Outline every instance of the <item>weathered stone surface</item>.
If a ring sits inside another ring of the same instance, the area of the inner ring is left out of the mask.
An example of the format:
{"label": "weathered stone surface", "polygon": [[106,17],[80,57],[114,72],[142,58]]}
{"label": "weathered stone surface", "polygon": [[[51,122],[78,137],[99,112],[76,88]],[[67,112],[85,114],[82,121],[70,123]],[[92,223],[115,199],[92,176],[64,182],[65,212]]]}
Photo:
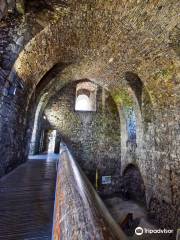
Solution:
{"label": "weathered stone surface", "polygon": [[[118,111],[116,106],[108,92],[106,94],[104,109],[102,103],[102,88],[98,87],[96,99],[96,112],[87,112],[75,111],[76,89],[77,83],[68,85],[58,92],[49,102],[44,111],[44,116],[46,116],[47,122],[42,125],[42,130],[49,129],[57,129],[63,140],[67,143],[78,162],[89,177],[94,185],[95,187],[96,177],[96,170],[98,170],[99,177],[98,178],[99,191],[106,194],[118,191],[119,187],[119,182],[115,180],[120,178],[121,166],[120,162],[121,158],[120,145],[120,121]],[[112,184],[103,186],[101,183],[101,176],[112,176]]]}
{"label": "weathered stone surface", "polygon": [[[161,216],[161,223],[166,225],[173,220],[173,226],[178,225],[178,218],[174,219],[174,209],[178,209],[176,214],[179,215],[180,189],[179,180],[180,138],[179,117],[180,101],[179,94],[180,88],[179,55],[179,1],[160,0],[156,1],[101,1],[45,1],[27,1],[25,7],[25,13],[24,17],[14,11],[13,1],[8,1],[12,6],[13,10],[6,15],[0,23],[0,156],[7,156],[1,158],[0,171],[2,176],[23,161],[27,151],[27,143],[31,130],[35,109],[42,96],[47,93],[42,105],[41,114],[52,96],[67,84],[80,79],[88,79],[105,88],[110,92],[118,107],[121,120],[121,172],[130,164],[134,164],[138,167],[144,182],[145,187],[147,207],[150,206],[151,199],[156,199],[155,204],[160,205],[169,212],[170,218],[166,217],[165,210],[157,214]],[[128,142],[127,122],[128,118],[126,109],[130,107],[135,112],[136,120],[136,143]],[[18,87],[16,96],[8,96],[8,89],[12,84]],[[18,80],[24,83],[24,89],[19,88]]]}

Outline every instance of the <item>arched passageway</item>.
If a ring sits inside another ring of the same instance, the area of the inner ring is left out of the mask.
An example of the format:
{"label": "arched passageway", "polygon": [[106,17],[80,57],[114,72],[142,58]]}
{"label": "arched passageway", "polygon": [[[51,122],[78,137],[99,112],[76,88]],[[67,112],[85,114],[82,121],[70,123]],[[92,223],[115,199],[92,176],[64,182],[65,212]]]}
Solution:
{"label": "arched passageway", "polygon": [[125,196],[128,200],[132,200],[131,199],[143,204],[146,205],[146,201],[145,188],[144,182],[142,177],[140,171],[137,166],[133,165],[134,164],[129,164],[125,169],[123,173],[123,180],[124,192]]}
{"label": "arched passageway", "polygon": [[[37,146],[39,152],[37,153],[48,152],[49,138],[47,133],[51,133],[53,129],[56,130],[55,143],[55,148],[59,143],[59,139],[63,139],[67,143],[73,154],[95,187],[96,183],[96,174],[98,171],[98,191],[103,194],[109,194],[118,191],[120,183],[121,154],[120,143],[120,118],[117,106],[109,91],[104,89],[99,85],[92,82],[93,81],[85,80],[75,81],[67,84],[56,92],[49,93],[46,103],[42,102],[44,96],[38,105],[35,115],[34,128],[36,131],[35,136],[33,131],[32,137],[35,137],[33,146]],[[90,101],[90,109],[76,109],[76,105],[79,97],[85,96],[86,100]],[[105,184],[103,178],[108,175],[111,179],[110,184]],[[45,147],[41,145],[45,143]]]}
{"label": "arched passageway", "polygon": [[[44,136],[48,139],[48,130],[55,130],[65,138],[75,153],[79,152],[78,161],[88,175],[91,171],[93,182],[96,174],[103,191],[107,193],[120,189],[122,181],[127,182],[127,195],[136,200],[144,201],[145,192],[148,201],[152,196],[159,201],[154,201],[152,209],[161,206],[165,209],[169,208],[169,215],[175,215],[167,219],[165,211],[157,211],[162,227],[169,224],[175,228],[179,227],[179,213],[174,214],[173,209],[179,209],[180,196],[179,191],[179,92],[179,12],[180,4],[179,0],[140,1],[82,1],[52,1],[0,0],[0,132],[0,178],[5,175],[27,160],[28,152],[32,153],[47,152],[49,147],[43,148],[42,144],[48,145],[50,141],[43,140]],[[84,79],[98,86],[98,90],[82,85],[78,88],[74,87],[72,95],[65,98],[66,87],[74,84]],[[86,108],[75,110],[75,98],[81,98],[81,103],[87,103]],[[136,163],[140,170],[133,166],[127,168],[122,176],[122,169],[131,163]],[[69,102],[72,103],[65,115],[62,110],[68,106]],[[59,151],[58,147],[53,144],[51,149]],[[146,186],[146,192],[143,186],[142,175]],[[59,101],[58,96],[68,101]]]}

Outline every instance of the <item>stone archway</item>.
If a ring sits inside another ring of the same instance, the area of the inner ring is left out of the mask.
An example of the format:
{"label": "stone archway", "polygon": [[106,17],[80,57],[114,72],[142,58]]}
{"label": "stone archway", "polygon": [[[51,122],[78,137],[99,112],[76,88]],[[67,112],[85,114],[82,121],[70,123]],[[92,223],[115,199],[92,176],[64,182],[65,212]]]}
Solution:
{"label": "stone archway", "polygon": [[130,200],[134,200],[144,205],[146,205],[146,201],[145,188],[144,182],[139,169],[138,167],[132,164],[129,164],[125,169],[123,173],[123,181],[124,189],[125,193],[124,193],[126,198]]}

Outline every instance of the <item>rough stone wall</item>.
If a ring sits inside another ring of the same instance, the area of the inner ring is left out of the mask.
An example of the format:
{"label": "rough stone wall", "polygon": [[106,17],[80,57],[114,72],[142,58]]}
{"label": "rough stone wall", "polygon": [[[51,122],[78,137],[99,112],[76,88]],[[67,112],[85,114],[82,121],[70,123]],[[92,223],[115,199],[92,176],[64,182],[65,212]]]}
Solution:
{"label": "rough stone wall", "polygon": [[[147,207],[149,209],[150,215],[154,217],[155,223],[162,227],[170,227],[176,229],[180,221],[179,214],[179,201],[180,197],[179,193],[180,187],[179,180],[179,161],[180,157],[179,152],[179,136],[178,113],[177,109],[170,109],[166,110],[162,108],[160,112],[152,111],[152,107],[142,97],[141,116],[141,120],[138,116],[136,107],[136,119],[137,123],[142,120],[141,127],[142,135],[140,141],[134,149],[131,144],[124,146],[121,161],[122,167],[122,171],[130,164],[135,164],[139,169],[144,182],[145,188]],[[137,177],[132,176],[132,181],[135,183]],[[136,189],[135,184],[134,189]]]}
{"label": "rough stone wall", "polygon": [[[15,61],[18,57],[21,51],[30,39],[42,29],[47,23],[48,25],[47,15],[52,17],[52,13],[48,15],[49,10],[45,10],[42,15],[38,13],[34,13],[32,9],[36,9],[36,6],[27,6],[28,12],[26,16],[23,16],[24,13],[19,11],[20,7],[22,1],[8,1],[8,6],[4,7],[7,3],[6,1],[2,0],[0,3],[0,177],[7,173],[19,164],[25,161],[27,157],[27,147],[26,145],[31,129],[27,129],[28,118],[33,112],[34,96],[32,98],[31,105],[28,109],[28,104],[30,96],[28,98],[28,92],[29,86],[25,84],[21,85],[22,81],[18,76],[11,75],[11,70]],[[15,95],[12,93],[17,88]],[[32,14],[28,14],[32,11]]]}
{"label": "rough stone wall", "polygon": [[7,173],[26,160],[27,159],[23,156],[27,156],[26,148],[25,146],[27,143],[26,139],[27,115],[24,105],[26,101],[26,94],[20,92],[15,96],[3,96],[3,103],[5,104],[0,103],[1,111],[2,109],[1,117],[4,121],[0,121],[0,146],[1,144],[0,153],[0,177]]}
{"label": "rough stone wall", "polygon": [[[32,31],[31,36],[35,36],[24,48],[20,55],[19,45],[16,46],[16,26],[20,24],[15,22],[17,15],[9,16],[1,22],[0,36],[1,36],[0,48],[3,53],[0,58],[3,63],[0,67],[0,122],[1,126],[0,133],[1,139],[0,150],[2,174],[6,172],[9,167],[15,165],[18,161],[17,156],[23,152],[21,148],[25,148],[23,136],[24,127],[18,122],[21,117],[21,122],[25,121],[26,115],[24,110],[28,105],[23,99],[23,104],[17,101],[20,95],[12,98],[4,95],[4,85],[7,81],[7,76],[15,59],[18,58],[11,74],[8,78],[13,83],[17,74],[26,85],[30,97],[36,85],[53,66],[59,62],[67,64],[66,69],[59,73],[56,86],[63,80],[67,81],[83,79],[92,79],[110,90],[121,89],[125,81],[124,76],[126,71],[132,71],[138,74],[147,90],[152,106],[148,104],[148,99],[143,99],[141,109],[137,115],[142,115],[142,124],[137,123],[141,128],[141,137],[137,134],[138,139],[137,148],[124,145],[122,160],[123,167],[130,163],[137,163],[144,181],[146,190],[147,205],[153,198],[157,207],[161,206],[160,211],[161,220],[168,222],[170,218],[165,214],[174,215],[173,225],[177,224],[179,214],[177,210],[180,202],[179,189],[179,161],[180,157],[179,148],[179,92],[180,88],[179,73],[179,23],[179,0],[171,1],[167,0],[151,1],[113,1],[83,1],[76,1],[68,1],[68,7],[58,7],[57,15],[48,9],[55,9],[57,5],[53,5],[54,1],[49,2],[49,7],[42,1],[28,1],[38,6],[32,8],[27,5],[24,20],[30,19],[29,27]],[[165,211],[163,206],[172,206]],[[11,146],[8,141],[13,138]],[[7,149],[5,142],[9,144]],[[6,152],[6,160],[3,159]],[[17,55],[13,53],[14,48]]]}
{"label": "rough stone wall", "polygon": [[[144,137],[145,141],[143,150],[141,149],[140,153],[141,169],[145,170],[146,174],[145,177],[147,185],[147,196],[150,200],[156,198],[155,203],[158,201],[157,208],[159,212],[157,215],[158,221],[160,226],[174,226],[174,228],[177,228],[180,222],[180,209],[179,207],[180,195],[179,170],[179,161],[180,157],[179,146],[179,133],[180,129],[177,122],[178,112],[169,110],[168,111],[164,110],[156,114],[153,124],[149,124],[148,130],[144,133]],[[151,213],[151,208],[149,204],[150,210]]]}
{"label": "rough stone wall", "polygon": [[121,157],[120,150],[120,120],[116,106],[109,94],[106,94],[105,106],[102,103],[102,88],[98,87],[97,96],[97,108],[96,112],[85,112],[75,111],[76,84],[74,83],[62,89],[57,95],[52,98],[45,109],[44,113],[52,129],[57,129],[64,140],[70,148],[75,158],[95,185],[95,180],[96,170],[98,168],[99,178],[104,175],[112,176],[112,184],[103,187],[101,184],[100,190],[106,193],[111,193],[118,190],[119,186],[117,184],[120,179],[120,167],[121,169],[120,161]]}
{"label": "rough stone wall", "polygon": [[[25,136],[26,136],[27,120],[27,111],[26,107],[27,101],[27,89],[22,89],[18,82],[20,80],[16,78],[12,78],[10,81],[8,77],[11,69],[19,53],[25,44],[28,40],[28,34],[26,34],[26,28],[21,17],[10,14],[4,19],[0,23],[0,147],[0,177],[7,173],[13,169],[21,163],[25,161],[26,151],[27,151],[25,146],[27,142]],[[13,91],[15,90],[15,96]]]}

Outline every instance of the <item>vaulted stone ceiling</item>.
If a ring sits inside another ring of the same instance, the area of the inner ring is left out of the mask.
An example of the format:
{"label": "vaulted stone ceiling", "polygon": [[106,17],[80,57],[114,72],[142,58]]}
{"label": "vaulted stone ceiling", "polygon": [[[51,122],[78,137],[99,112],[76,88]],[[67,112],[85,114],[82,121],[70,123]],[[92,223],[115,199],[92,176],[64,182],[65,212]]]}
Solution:
{"label": "vaulted stone ceiling", "polygon": [[[177,208],[180,198],[178,189],[179,177],[179,114],[180,100],[179,96],[180,86],[180,64],[179,60],[180,52],[179,38],[180,30],[179,0],[93,0],[52,1],[44,0],[37,1],[9,0],[0,0],[0,127],[0,156],[6,155],[6,159],[0,162],[0,177],[25,160],[28,152],[28,142],[30,137],[36,109],[41,117],[45,108],[51,97],[70,82],[85,79],[94,82],[110,92],[118,106],[121,120],[121,156],[122,170],[132,159],[132,155],[126,145],[126,121],[123,109],[125,105],[133,104],[137,119],[137,144],[135,161],[141,172],[145,183],[148,202],[154,198],[168,202],[172,207],[166,212],[161,208],[164,215],[163,220],[171,215],[177,220]],[[9,94],[9,89],[14,86],[18,89],[15,95]]]}
{"label": "vaulted stone ceiling", "polygon": [[[177,85],[179,81],[178,70],[179,65],[178,56],[179,53],[178,42],[179,5],[179,1],[107,1],[97,1],[37,1],[30,1],[26,3],[25,16],[28,24],[32,26],[30,39],[26,40],[25,46],[18,57],[13,69],[22,81],[34,88],[45,74],[56,64],[59,62],[68,64],[61,76],[75,80],[85,78],[90,79],[111,89],[119,88],[123,82],[125,72],[132,71],[138,74],[150,94],[152,102],[164,105],[168,96],[172,104],[176,101]],[[10,79],[15,74],[10,74]]]}

